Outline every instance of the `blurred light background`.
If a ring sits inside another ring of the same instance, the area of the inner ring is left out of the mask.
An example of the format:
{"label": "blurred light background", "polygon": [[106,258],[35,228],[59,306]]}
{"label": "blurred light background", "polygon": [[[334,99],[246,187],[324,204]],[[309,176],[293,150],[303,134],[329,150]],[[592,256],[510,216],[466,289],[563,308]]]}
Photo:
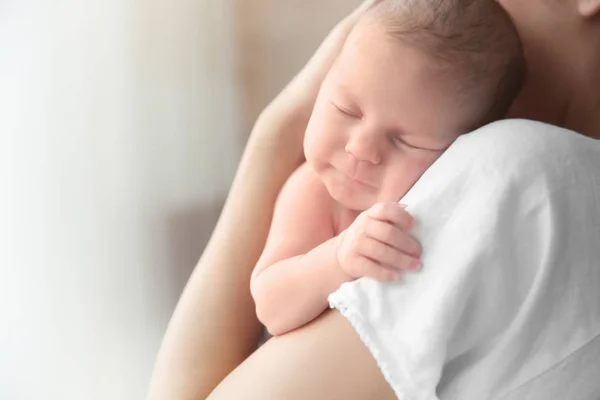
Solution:
{"label": "blurred light background", "polygon": [[215,224],[250,129],[258,113],[306,61],[331,26],[359,2],[355,0],[180,0],[0,0],[0,400],[143,399],[160,341],[178,297]]}

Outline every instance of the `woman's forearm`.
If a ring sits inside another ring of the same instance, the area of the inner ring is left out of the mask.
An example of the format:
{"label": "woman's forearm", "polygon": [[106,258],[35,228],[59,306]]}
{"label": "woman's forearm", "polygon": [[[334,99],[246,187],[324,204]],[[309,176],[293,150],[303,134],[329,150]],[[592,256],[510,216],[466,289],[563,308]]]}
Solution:
{"label": "woman's forearm", "polygon": [[322,313],[327,307],[327,297],[343,283],[352,279],[341,270],[337,261],[335,246],[335,239],[331,239],[312,250],[306,254],[283,260],[267,268],[252,279],[251,286],[252,295],[255,301],[258,318],[272,335],[280,335],[295,329],[311,321]]}
{"label": "woman's forearm", "polygon": [[[249,289],[251,272],[261,253],[269,227],[276,197],[284,182],[303,160],[300,152],[294,156],[276,131],[286,124],[285,116],[266,115],[262,116],[249,140],[233,185],[216,228],[206,248],[181,297],[166,333],[159,353],[149,393],[149,399],[204,399],[216,385],[254,350],[260,333],[260,328]],[[245,335],[225,346],[219,337],[236,337],[240,331],[255,330],[255,338]],[[228,317],[229,313],[222,310],[237,309],[236,318]]]}
{"label": "woman's forearm", "polygon": [[163,340],[150,386],[149,400],[194,400],[206,398],[215,386],[256,348],[260,330],[249,288],[251,272],[263,250],[270,224],[276,197],[287,178],[303,162],[302,143],[305,128],[322,80],[342,47],[348,34],[362,13],[374,0],[367,0],[363,5],[336,26],[307,65],[262,113],[254,127],[217,226],[204,252],[181,297]]}

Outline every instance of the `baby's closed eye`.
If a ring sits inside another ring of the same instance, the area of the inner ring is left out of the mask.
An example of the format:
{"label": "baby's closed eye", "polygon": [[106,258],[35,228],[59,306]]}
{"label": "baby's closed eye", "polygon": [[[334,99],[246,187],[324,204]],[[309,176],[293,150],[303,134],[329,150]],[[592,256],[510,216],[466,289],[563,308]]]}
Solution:
{"label": "baby's closed eye", "polygon": [[346,116],[351,118],[362,119],[362,113],[356,110],[352,110],[351,108],[332,101],[331,103],[337,111]]}

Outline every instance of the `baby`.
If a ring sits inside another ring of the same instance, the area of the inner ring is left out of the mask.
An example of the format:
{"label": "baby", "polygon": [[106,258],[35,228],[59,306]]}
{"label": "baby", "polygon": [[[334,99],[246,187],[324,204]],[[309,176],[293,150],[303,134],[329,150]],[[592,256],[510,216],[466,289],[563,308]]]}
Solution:
{"label": "baby", "polygon": [[380,0],[373,5],[355,27],[321,87],[305,136],[304,147],[306,162],[291,176],[279,195],[267,244],[251,278],[251,291],[259,318],[273,336],[288,332],[316,318],[328,307],[327,297],[343,283],[363,276],[389,282],[398,279],[403,271],[419,271],[421,248],[409,233],[415,222],[398,202],[457,137],[504,116],[524,82],[525,66],[520,41],[510,19],[494,0]]}

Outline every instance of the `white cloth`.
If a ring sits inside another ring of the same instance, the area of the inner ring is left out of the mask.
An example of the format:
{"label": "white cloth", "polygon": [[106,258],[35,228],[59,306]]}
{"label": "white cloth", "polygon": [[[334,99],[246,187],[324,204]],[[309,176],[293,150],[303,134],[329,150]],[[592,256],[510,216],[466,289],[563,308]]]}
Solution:
{"label": "white cloth", "polygon": [[415,234],[424,247],[423,270],[394,283],[381,283],[365,278],[343,285],[329,297],[330,304],[346,316],[376,360],[384,376],[400,400],[458,399],[463,400],[599,400],[600,393],[600,142],[560,128],[526,120],[508,120],[489,125],[458,140],[424,175],[402,200],[420,224]]}

